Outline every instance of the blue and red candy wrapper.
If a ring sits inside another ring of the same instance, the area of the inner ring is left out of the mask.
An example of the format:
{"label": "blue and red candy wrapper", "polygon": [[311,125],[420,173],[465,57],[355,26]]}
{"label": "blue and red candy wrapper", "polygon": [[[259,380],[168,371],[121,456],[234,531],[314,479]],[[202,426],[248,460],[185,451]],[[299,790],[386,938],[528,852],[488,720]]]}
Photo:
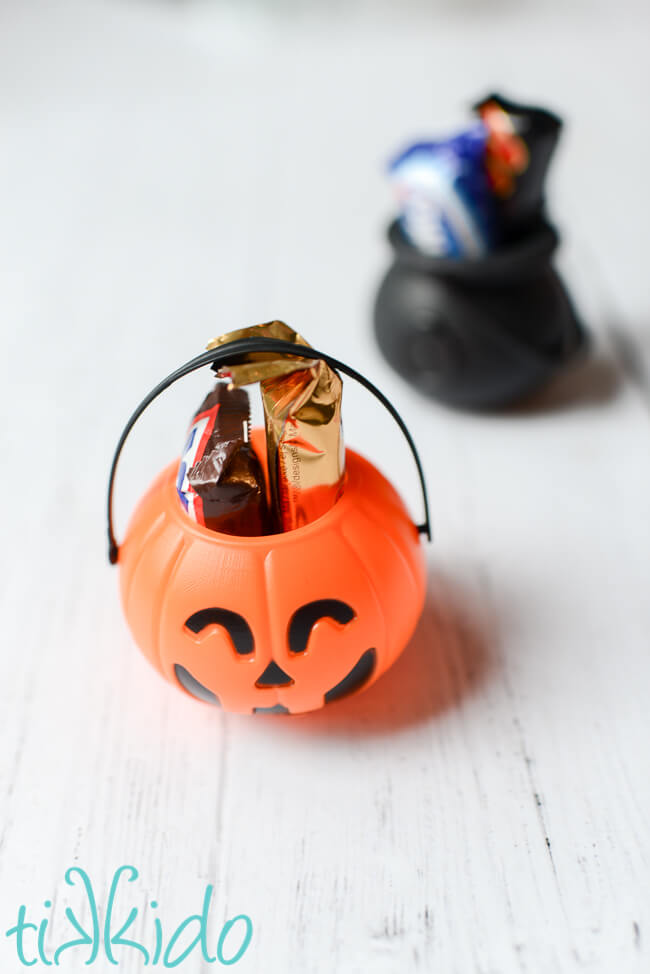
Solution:
{"label": "blue and red candy wrapper", "polygon": [[481,256],[494,246],[497,238],[496,205],[489,183],[485,162],[488,131],[481,121],[469,129],[445,140],[416,143],[405,150],[389,164],[390,177],[396,191],[401,212],[399,220],[405,237],[422,252],[432,256],[456,257]]}
{"label": "blue and red candy wrapper", "polygon": [[516,103],[494,92],[473,106],[478,119],[466,130],[447,139],[414,143],[389,164],[390,178],[396,190],[400,209],[399,223],[406,239],[424,254],[435,257],[456,258],[481,257],[502,244],[518,239],[538,224],[543,215],[545,176],[563,124],[558,116],[540,107]]}

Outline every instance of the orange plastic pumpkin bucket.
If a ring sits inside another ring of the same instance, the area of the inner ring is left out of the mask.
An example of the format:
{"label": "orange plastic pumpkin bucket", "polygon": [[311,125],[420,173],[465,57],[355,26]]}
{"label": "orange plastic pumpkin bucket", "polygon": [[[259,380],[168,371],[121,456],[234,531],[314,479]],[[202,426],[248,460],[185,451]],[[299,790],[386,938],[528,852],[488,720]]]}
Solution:
{"label": "orange plastic pumpkin bucket", "polygon": [[[368,461],[352,450],[346,450],[346,484],[338,502],[316,521],[286,533],[254,537],[239,537],[211,531],[192,520],[179,502],[175,487],[178,460],[163,470],[137,505],[119,550],[113,532],[112,497],[118,459],[130,430],[149,404],[173,382],[203,366],[232,363],[245,352],[270,351],[296,355],[295,344],[262,338],[240,340],[199,355],[162,381],[135,410],[121,436],[111,467],[108,495],[109,559],[119,564],[121,597],[127,623],[140,650],[166,679],[196,697],[241,713],[263,712],[302,713],[367,687],[394,662],[406,645],[421,614],[425,593],[425,561],[419,535],[430,537],[428,505],[422,468],[413,440],[395,408],[366,378],[330,356],[310,348],[308,357],[322,360],[361,383],[382,402],[403,431],[416,463],[424,498],[425,521],[416,526],[391,483]],[[255,430],[251,441],[259,456],[264,450],[264,437]]]}

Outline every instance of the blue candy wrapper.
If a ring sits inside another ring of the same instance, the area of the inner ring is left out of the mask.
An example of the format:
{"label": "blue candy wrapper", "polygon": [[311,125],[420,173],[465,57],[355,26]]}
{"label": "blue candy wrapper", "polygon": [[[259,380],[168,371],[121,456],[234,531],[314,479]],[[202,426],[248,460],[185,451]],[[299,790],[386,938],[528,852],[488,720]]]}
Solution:
{"label": "blue candy wrapper", "polygon": [[421,251],[433,256],[456,257],[477,257],[486,253],[496,242],[496,225],[495,202],[489,186],[485,163],[485,153],[488,131],[481,122],[447,140],[415,143],[390,162],[389,172],[396,191],[401,212],[400,223],[406,238]]}

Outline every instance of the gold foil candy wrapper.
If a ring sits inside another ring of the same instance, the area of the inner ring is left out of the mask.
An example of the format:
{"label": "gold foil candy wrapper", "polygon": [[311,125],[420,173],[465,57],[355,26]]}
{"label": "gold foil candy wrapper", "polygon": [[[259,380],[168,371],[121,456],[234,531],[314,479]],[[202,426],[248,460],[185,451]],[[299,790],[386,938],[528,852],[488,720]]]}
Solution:
{"label": "gold foil candy wrapper", "polygon": [[[292,373],[298,369],[316,365],[315,360],[289,357],[283,354],[280,358],[276,352],[253,352],[245,354],[242,360],[233,365],[225,366],[219,373],[230,378],[236,386],[242,386]],[[236,330],[216,338],[209,342],[206,348],[210,350],[246,338],[269,338],[293,343],[308,349],[309,345],[297,332],[281,321],[273,321],[268,323]],[[295,354],[299,355],[302,349],[297,349]]]}
{"label": "gold foil candy wrapper", "polygon": [[288,531],[313,521],[328,511],[335,503],[342,491],[345,473],[345,455],[341,422],[342,383],[339,375],[323,361],[308,359],[308,345],[301,336],[281,321],[274,322],[235,331],[214,340],[207,347],[212,348],[246,337],[274,338],[295,343],[298,353],[304,349],[307,354],[298,358],[272,353],[248,353],[236,364],[225,367],[222,371],[237,387],[259,381],[265,418],[267,455],[272,510],[278,531]]}

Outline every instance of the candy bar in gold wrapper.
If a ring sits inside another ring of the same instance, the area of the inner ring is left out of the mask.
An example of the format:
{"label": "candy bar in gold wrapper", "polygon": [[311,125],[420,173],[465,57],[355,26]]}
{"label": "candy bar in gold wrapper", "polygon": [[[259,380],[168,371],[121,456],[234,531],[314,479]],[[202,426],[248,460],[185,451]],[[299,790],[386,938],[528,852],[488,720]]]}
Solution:
{"label": "candy bar in gold wrapper", "polygon": [[221,371],[237,386],[259,381],[264,409],[271,504],[278,531],[288,531],[311,522],[329,510],[341,494],[345,473],[345,456],[341,423],[342,382],[338,374],[323,361],[309,359],[309,346],[302,337],[281,321],[269,323],[235,331],[214,340],[207,347],[212,348],[246,337],[274,338],[296,343],[296,358],[271,352],[245,354],[237,364],[227,366]]}

